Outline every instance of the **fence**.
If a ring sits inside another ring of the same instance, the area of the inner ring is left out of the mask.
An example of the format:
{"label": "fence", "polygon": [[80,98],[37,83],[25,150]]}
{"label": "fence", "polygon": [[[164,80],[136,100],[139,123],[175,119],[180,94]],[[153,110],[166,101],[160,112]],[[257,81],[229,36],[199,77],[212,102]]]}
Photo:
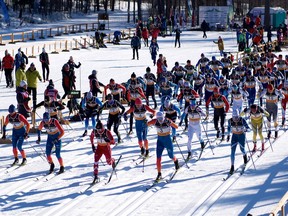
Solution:
{"label": "fence", "polygon": [[278,213],[279,211],[281,216],[286,216],[285,211],[285,206],[287,202],[288,198],[288,192],[286,192],[286,193],[279,202],[277,206],[275,208],[270,214],[270,216],[275,216],[279,215]]}

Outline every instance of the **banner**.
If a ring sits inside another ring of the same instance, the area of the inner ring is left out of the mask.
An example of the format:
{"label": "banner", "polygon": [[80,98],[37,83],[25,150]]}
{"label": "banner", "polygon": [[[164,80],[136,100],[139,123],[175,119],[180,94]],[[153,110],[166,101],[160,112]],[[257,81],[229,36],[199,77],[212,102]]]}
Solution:
{"label": "banner", "polygon": [[229,7],[227,6],[200,6],[199,9],[199,23],[202,23],[204,19],[207,23],[209,23],[210,28],[216,27],[216,24],[224,25],[225,27],[228,23],[229,17]]}

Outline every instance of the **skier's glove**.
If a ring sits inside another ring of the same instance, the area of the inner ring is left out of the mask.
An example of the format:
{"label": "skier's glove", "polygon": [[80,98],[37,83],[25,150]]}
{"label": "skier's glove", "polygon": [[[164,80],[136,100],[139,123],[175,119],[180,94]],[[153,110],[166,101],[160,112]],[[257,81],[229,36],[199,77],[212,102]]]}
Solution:
{"label": "skier's glove", "polygon": [[106,137],[104,139],[105,142],[109,143],[110,141],[110,139]]}
{"label": "skier's glove", "polygon": [[127,121],[128,119],[126,112],[123,116],[124,120]]}
{"label": "skier's glove", "polygon": [[95,145],[92,145],[92,150],[94,154],[96,152],[96,148]]}
{"label": "skier's glove", "polygon": [[230,140],[230,135],[228,135],[227,138],[227,142],[231,141]]}
{"label": "skier's glove", "polygon": [[25,132],[24,135],[24,139],[27,139],[29,137],[27,132]]}

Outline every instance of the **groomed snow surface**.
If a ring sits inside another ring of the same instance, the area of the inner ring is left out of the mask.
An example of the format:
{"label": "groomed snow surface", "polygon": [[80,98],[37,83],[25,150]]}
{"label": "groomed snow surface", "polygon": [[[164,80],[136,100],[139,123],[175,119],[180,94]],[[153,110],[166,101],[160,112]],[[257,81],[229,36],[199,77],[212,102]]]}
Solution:
{"label": "groomed snow surface", "polygon": [[[84,131],[84,124],[80,122],[70,124],[71,128],[64,125],[65,135],[63,139],[62,155],[65,166],[65,173],[48,179],[44,175],[48,172],[49,166],[44,157],[46,134],[42,134],[40,144],[36,144],[37,135],[31,133],[29,139],[23,145],[27,155],[28,165],[14,170],[6,169],[13,161],[12,149],[11,144],[0,144],[0,215],[130,215],[245,215],[249,213],[253,215],[268,215],[288,189],[288,162],[287,133],[283,130],[279,131],[280,138],[272,144],[273,152],[269,142],[265,144],[267,151],[259,158],[260,151],[253,155],[255,170],[251,159],[244,174],[240,176],[239,171],[226,181],[221,180],[226,177],[230,167],[230,144],[225,141],[218,145],[211,143],[211,147],[207,146],[200,160],[196,161],[200,151],[200,144],[194,136],[192,147],[193,153],[193,159],[188,162],[189,169],[184,165],[170,183],[161,182],[150,190],[146,190],[157,176],[155,151],[157,138],[154,127],[149,129],[148,134],[151,158],[147,159],[144,164],[137,165],[132,160],[138,158],[140,152],[135,130],[132,135],[127,136],[125,129],[129,124],[123,120],[119,130],[124,142],[112,148],[112,154],[115,159],[123,155],[116,172],[109,184],[105,185],[112,168],[106,164],[104,155],[99,165],[99,174],[101,182],[85,192],[85,190],[93,180],[93,165],[94,159],[88,135],[81,141],[81,136]],[[76,51],[54,55],[50,54],[50,76],[55,82],[55,87],[63,94],[61,83],[61,66],[68,61],[69,56],[73,56],[76,63],[82,62],[81,69],[76,69],[77,80],[76,85],[83,93],[89,89],[88,77],[93,69],[98,70],[98,79],[106,85],[112,77],[119,83],[127,81],[133,71],[139,76],[143,76],[148,65],[155,74],[157,68],[153,65],[148,48],[143,45],[139,52],[140,60],[132,60],[132,52],[128,41],[126,45],[118,45],[107,44],[107,49],[92,49]],[[167,58],[169,70],[177,60],[183,67],[189,58],[195,65],[203,52],[209,59],[213,55],[220,58],[217,47],[212,41],[217,39],[219,35],[223,36],[226,51],[237,51],[235,32],[208,32],[208,38],[204,40],[201,32],[183,31],[181,38],[181,48],[174,48],[174,36],[165,38],[159,37],[158,41],[161,53]],[[0,115],[7,115],[8,106],[12,103],[16,105],[15,89],[5,88],[4,74],[0,83],[1,95]],[[187,133],[182,133],[183,128],[179,126],[177,140],[174,150],[180,164],[184,163],[181,151],[187,157]],[[166,176],[174,171],[174,164],[169,158],[165,150],[162,159],[162,175]],[[212,121],[213,115],[211,109],[209,123],[203,125],[211,142],[215,137],[215,130]],[[38,82],[38,103],[43,99],[43,93],[48,83]],[[1,59],[5,49],[16,49],[30,44],[17,44],[0,47]],[[238,147],[235,164],[236,168],[244,162]],[[41,66],[38,59],[29,59],[29,65],[33,61],[42,75]],[[37,122],[41,118],[45,108],[37,109]],[[252,148],[252,131],[247,136],[250,150]],[[106,125],[107,111],[103,111],[101,118]],[[52,156],[58,171],[59,167],[55,154]],[[117,27],[127,25],[119,23],[112,28],[112,33]],[[8,125],[8,138],[11,137],[11,125]],[[42,45],[46,42],[41,40],[32,43]],[[279,124],[281,116],[281,110],[279,105]],[[64,109],[64,115],[68,116],[68,111]],[[203,131],[204,140],[207,141],[207,137]],[[77,23],[78,19],[70,21]],[[231,110],[226,118],[231,116]],[[157,95],[158,106],[160,100]],[[249,156],[249,149],[245,146]],[[82,17],[81,23],[86,19]],[[67,37],[80,37],[76,35]],[[266,128],[263,135],[266,136]],[[116,24],[116,15],[114,20]]]}

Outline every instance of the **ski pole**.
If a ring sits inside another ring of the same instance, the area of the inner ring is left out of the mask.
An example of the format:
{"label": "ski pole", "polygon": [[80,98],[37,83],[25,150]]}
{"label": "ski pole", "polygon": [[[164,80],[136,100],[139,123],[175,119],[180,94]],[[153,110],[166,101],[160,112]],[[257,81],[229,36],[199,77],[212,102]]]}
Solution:
{"label": "ski pole", "polygon": [[245,140],[248,147],[248,148],[252,162],[253,165],[255,170],[256,170],[256,168],[252,155],[249,145],[248,140],[247,142],[246,132],[245,134]]}
{"label": "ski pole", "polygon": [[175,141],[178,147],[184,161],[188,169],[190,169],[190,167],[189,167],[185,158],[178,143],[176,139]]}
{"label": "ski pole", "polygon": [[43,158],[42,153],[38,152],[31,143],[30,143],[28,139],[27,140],[28,143],[32,148],[42,159],[42,160],[46,161],[46,158]]}
{"label": "ski pole", "polygon": [[[270,138],[268,139],[272,152],[274,152],[271,141],[270,142]],[[266,122],[263,120],[266,132],[269,131],[267,129]]]}
{"label": "ski pole", "polygon": [[144,168],[145,158],[143,161],[142,169],[142,173],[144,173]]}
{"label": "ski pole", "polygon": [[207,131],[205,130],[205,126],[204,128],[203,122],[199,124],[203,125],[202,126],[204,131],[209,144],[211,150],[214,156],[214,153],[211,143],[210,139],[208,137]]}

